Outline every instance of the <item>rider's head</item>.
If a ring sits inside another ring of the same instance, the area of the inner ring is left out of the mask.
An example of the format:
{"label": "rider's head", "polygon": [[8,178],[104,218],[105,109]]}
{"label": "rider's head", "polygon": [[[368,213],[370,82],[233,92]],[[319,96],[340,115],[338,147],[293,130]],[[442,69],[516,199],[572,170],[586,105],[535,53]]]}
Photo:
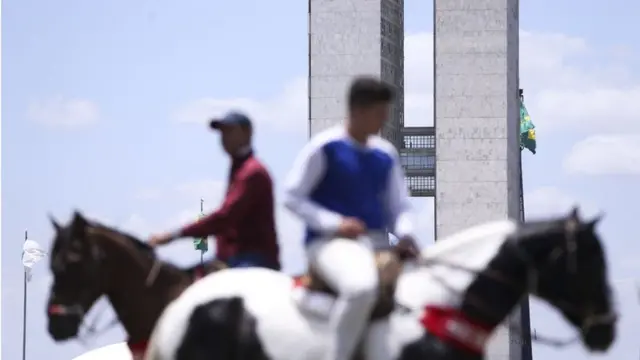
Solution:
{"label": "rider's head", "polygon": [[348,93],[348,99],[349,125],[353,131],[365,135],[373,135],[379,133],[390,115],[390,105],[394,97],[394,92],[392,88],[382,81],[373,77],[363,76],[355,78],[350,87]]}
{"label": "rider's head", "polygon": [[229,155],[234,156],[242,149],[250,146],[253,130],[251,120],[244,114],[237,112],[231,112],[222,117],[211,120],[210,125],[212,129],[220,131],[222,145],[224,149]]}

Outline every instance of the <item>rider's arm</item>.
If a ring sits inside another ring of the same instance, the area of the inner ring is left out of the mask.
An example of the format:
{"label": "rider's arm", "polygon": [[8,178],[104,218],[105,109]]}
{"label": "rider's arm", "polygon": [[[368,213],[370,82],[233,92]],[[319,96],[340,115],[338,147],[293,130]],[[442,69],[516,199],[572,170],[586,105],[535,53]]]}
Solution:
{"label": "rider's arm", "polygon": [[243,176],[240,176],[230,184],[228,193],[222,205],[218,210],[183,228],[178,233],[180,237],[193,237],[197,238],[218,235],[235,229],[235,224],[249,212],[256,198],[271,192],[269,188],[269,181],[265,174],[259,171],[253,171]]}
{"label": "rider's arm", "polygon": [[414,230],[412,218],[412,207],[410,202],[406,185],[404,178],[404,172],[397,152],[394,148],[393,153],[394,163],[392,168],[388,185],[387,194],[388,213],[390,217],[391,233],[400,238],[414,236]]}
{"label": "rider's arm", "polygon": [[298,216],[311,228],[316,231],[323,233],[333,233],[337,230],[342,220],[342,216],[326,209],[318,205],[310,199],[310,195],[315,188],[324,176],[326,169],[326,160],[321,141],[313,139],[302,150],[295,161],[292,169],[285,180],[285,196],[284,203],[285,207]]}

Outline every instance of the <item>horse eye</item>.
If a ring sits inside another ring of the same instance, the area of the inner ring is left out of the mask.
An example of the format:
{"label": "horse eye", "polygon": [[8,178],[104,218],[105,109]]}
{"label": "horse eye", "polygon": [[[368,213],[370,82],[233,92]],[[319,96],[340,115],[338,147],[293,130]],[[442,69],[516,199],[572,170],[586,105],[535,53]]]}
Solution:
{"label": "horse eye", "polygon": [[65,258],[67,262],[71,263],[75,263],[80,262],[82,258],[80,254],[70,251],[66,253]]}

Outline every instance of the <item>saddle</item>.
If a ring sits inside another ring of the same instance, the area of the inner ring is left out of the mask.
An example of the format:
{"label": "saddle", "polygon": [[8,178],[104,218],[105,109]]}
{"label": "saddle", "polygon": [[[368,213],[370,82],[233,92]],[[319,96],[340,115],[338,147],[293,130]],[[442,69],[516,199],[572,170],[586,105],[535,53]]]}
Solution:
{"label": "saddle", "polygon": [[[378,298],[370,316],[370,322],[387,317],[395,309],[395,301],[394,296],[398,277],[402,271],[404,263],[395,251],[389,250],[385,250],[376,253],[375,257],[379,278]],[[330,288],[312,268],[306,274],[294,277],[296,285],[304,287],[311,291],[323,293],[333,296],[337,296],[337,292]]]}
{"label": "saddle", "polygon": [[[395,301],[394,296],[398,277],[402,271],[404,263],[395,251],[389,250],[376,252],[375,258],[379,279],[378,298],[370,316],[370,322],[387,317],[395,309]],[[295,276],[294,279],[296,286],[300,286],[312,291],[326,294],[334,297],[339,294],[328,286],[314,270],[310,269],[306,274]],[[195,281],[211,273],[219,271],[227,268],[226,264],[217,260],[212,261],[198,266],[191,270],[194,281]]]}
{"label": "saddle", "polygon": [[[395,300],[394,296],[398,278],[402,271],[404,263],[398,253],[392,250],[386,250],[375,253],[375,258],[379,279],[378,298],[370,316],[369,322],[385,318],[391,314],[395,307]],[[333,297],[337,296],[337,292],[330,288],[312,268],[305,274],[294,277],[294,283],[298,286],[304,287],[310,291],[323,293]],[[226,263],[215,260],[190,270],[194,280],[196,281],[206,275],[227,268]],[[364,360],[364,350],[361,343],[357,348],[351,360]]]}
{"label": "saddle", "polygon": [[204,277],[209,274],[220,271],[227,268],[227,264],[223,262],[216,259],[213,260],[203,264],[199,264],[191,268],[186,269],[186,271],[194,282]]}

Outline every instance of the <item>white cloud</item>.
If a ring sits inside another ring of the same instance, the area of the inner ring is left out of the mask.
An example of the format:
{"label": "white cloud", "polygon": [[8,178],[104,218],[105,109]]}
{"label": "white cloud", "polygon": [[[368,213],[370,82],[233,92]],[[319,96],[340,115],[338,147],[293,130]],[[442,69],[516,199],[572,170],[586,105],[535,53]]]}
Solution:
{"label": "white cloud", "polygon": [[[525,90],[527,106],[535,123],[541,131],[560,130],[609,132],[633,129],[640,130],[640,121],[637,121],[640,110],[640,83],[631,81],[625,68],[606,61],[590,67],[585,66],[583,60],[597,51],[583,38],[551,33],[536,33],[521,31],[520,44],[520,57],[521,85]],[[429,126],[433,124],[433,40],[432,33],[417,33],[408,35],[405,39],[405,125],[410,126]]]}
{"label": "white cloud", "polygon": [[575,206],[579,207],[581,215],[585,217],[589,217],[598,214],[598,208],[588,201],[582,201],[556,187],[550,186],[538,188],[525,194],[525,215],[528,220],[545,217],[556,216],[560,216],[568,214],[571,209]]}
{"label": "white cloud", "polygon": [[[535,124],[547,130],[555,130],[593,132],[605,132],[627,131],[631,128],[640,129],[640,123],[634,120],[640,112],[640,84],[629,75],[629,69],[619,65],[614,56],[608,58],[599,50],[582,38],[558,34],[532,33],[522,31],[520,41],[520,57],[521,85],[525,90],[525,101]],[[600,55],[597,63],[592,62],[596,55]]]}
{"label": "white cloud", "polygon": [[[605,59],[594,65],[586,67],[588,57],[598,51],[583,38],[551,33],[536,33],[521,31],[520,43],[521,86],[525,89],[527,106],[540,131],[556,130],[613,132],[623,130],[640,129],[640,122],[635,120],[640,112],[640,84],[632,82],[627,69],[616,64],[615,59]],[[251,114],[259,125],[266,125],[279,131],[302,133],[306,131],[306,122],[299,120],[307,118],[307,87],[305,78],[298,78],[290,82],[281,94],[273,98],[262,100],[243,98],[232,98],[222,99],[208,98],[196,100],[176,113],[176,120],[186,122],[202,122],[211,116],[233,109],[241,109]],[[405,39],[405,124],[409,126],[428,126],[433,124],[433,33],[422,32],[407,35]]]}
{"label": "white cloud", "polygon": [[538,113],[537,118],[544,119],[542,123],[549,126],[561,128],[567,130],[582,131],[615,132],[633,130],[640,130],[640,123],[638,115],[640,111],[640,86],[630,87],[617,87],[593,85],[592,87],[567,89],[562,90],[550,88],[540,92],[537,97],[536,109]]}
{"label": "white cloud", "polygon": [[206,98],[198,99],[186,105],[177,111],[174,117],[176,121],[190,123],[203,123],[214,116],[219,116],[230,110],[240,110],[250,115],[257,128],[268,126],[282,132],[293,133],[301,133],[306,131],[307,105],[307,78],[297,78],[287,83],[281,93],[275,97],[261,100],[240,97],[220,98]]}
{"label": "white cloud", "polygon": [[29,105],[27,113],[27,117],[33,121],[50,126],[68,128],[75,128],[89,125],[99,120],[99,113],[98,106],[94,103],[85,99],[69,99],[61,97],[55,97],[48,99],[34,102]]}
{"label": "white cloud", "polygon": [[[301,134],[306,133],[307,125],[305,120],[308,116],[307,81],[305,77],[294,79],[285,86],[283,92],[276,97],[264,100],[259,100],[239,97],[235,98],[208,98],[198,99],[186,105],[175,114],[175,119],[180,122],[195,123],[202,123],[213,116],[220,115],[227,111],[235,109],[244,111],[251,115],[258,127],[262,126],[282,132],[297,133]],[[432,125],[433,111],[433,75],[432,68],[433,60],[432,56],[433,40],[431,33],[418,33],[405,37],[405,124],[409,126],[427,126]]]}
{"label": "white cloud", "polygon": [[[605,61],[590,67],[584,66],[583,59],[597,51],[583,38],[567,36],[562,34],[536,33],[522,31],[520,39],[520,57],[521,85],[525,90],[527,106],[537,126],[545,130],[600,131],[616,131],[633,129],[640,130],[640,121],[637,121],[640,110],[640,83],[631,81],[626,68]],[[433,110],[433,42],[432,33],[417,33],[408,35],[405,39],[405,124],[409,126],[432,126]]]}
{"label": "white cloud", "polygon": [[[602,53],[583,38],[551,33],[535,33],[522,31],[520,39],[520,55],[521,85],[525,90],[527,106],[540,132],[551,130],[614,131],[640,129],[640,122],[635,120],[640,112],[640,84],[632,81],[627,69],[619,65],[615,58],[605,59],[593,65],[584,65],[594,62],[587,57]],[[278,131],[306,133],[307,123],[301,119],[307,119],[307,89],[306,78],[302,77],[289,82],[280,95],[268,99],[230,98],[207,98],[196,100],[176,113],[176,120],[184,122],[203,122],[208,118],[232,109],[240,109],[252,115],[259,126],[267,126]],[[430,31],[406,35],[405,43],[405,125],[410,126],[428,126],[433,124],[433,37]]]}
{"label": "white cloud", "polygon": [[575,144],[564,160],[564,170],[572,174],[597,175],[620,175],[625,174],[640,175],[640,134],[635,135],[600,135],[587,138]]}

